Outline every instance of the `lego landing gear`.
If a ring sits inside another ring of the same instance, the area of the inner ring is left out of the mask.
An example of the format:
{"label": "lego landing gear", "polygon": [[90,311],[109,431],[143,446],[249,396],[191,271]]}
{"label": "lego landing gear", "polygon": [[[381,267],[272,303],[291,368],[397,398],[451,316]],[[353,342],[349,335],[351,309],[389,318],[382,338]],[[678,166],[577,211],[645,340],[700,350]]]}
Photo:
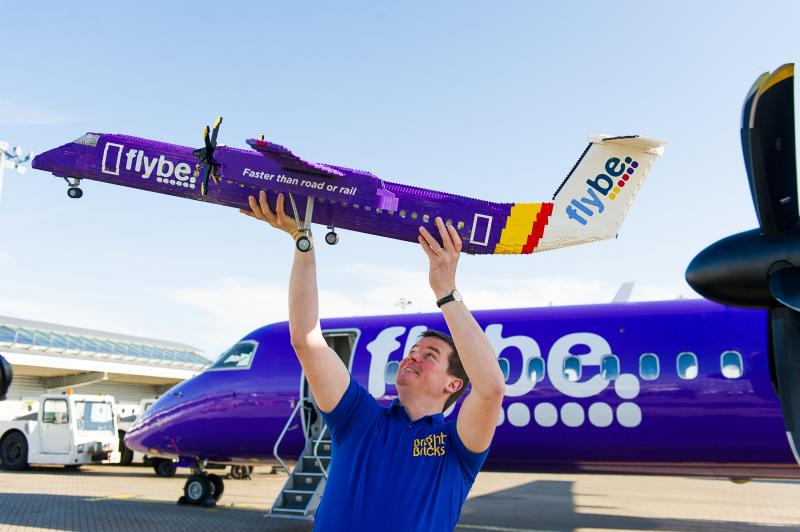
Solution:
{"label": "lego landing gear", "polygon": [[83,195],[83,191],[79,187],[80,182],[80,178],[68,178],[64,178],[68,185],[67,193],[69,198],[75,199],[80,199]]}
{"label": "lego landing gear", "polygon": [[306,201],[306,210],[304,222],[301,223],[295,201],[293,195],[289,192],[289,197],[297,229],[302,235],[296,241],[296,246],[298,250],[304,253],[310,251],[313,247],[313,242],[310,237],[310,227],[313,215],[314,199],[313,197],[309,196]]}
{"label": "lego landing gear", "polygon": [[339,241],[339,235],[335,232],[335,228],[331,226],[327,227],[330,231],[325,235],[325,242],[330,245],[336,245]]}

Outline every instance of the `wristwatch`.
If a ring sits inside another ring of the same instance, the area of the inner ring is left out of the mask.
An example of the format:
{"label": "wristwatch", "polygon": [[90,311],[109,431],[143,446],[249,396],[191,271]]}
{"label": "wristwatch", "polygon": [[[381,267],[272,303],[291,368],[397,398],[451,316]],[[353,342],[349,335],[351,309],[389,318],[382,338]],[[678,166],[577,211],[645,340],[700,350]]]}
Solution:
{"label": "wristwatch", "polygon": [[440,309],[444,305],[450,302],[456,301],[458,302],[462,301],[462,296],[460,292],[455,288],[451,293],[445,296],[437,301],[437,305]]}

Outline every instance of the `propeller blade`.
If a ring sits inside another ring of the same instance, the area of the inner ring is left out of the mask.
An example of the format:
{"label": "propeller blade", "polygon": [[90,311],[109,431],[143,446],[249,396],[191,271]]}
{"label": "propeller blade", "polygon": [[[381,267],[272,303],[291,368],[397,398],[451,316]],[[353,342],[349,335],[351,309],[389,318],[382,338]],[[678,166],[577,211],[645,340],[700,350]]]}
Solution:
{"label": "propeller blade", "polygon": [[203,166],[201,180],[201,196],[206,196],[208,189],[208,181],[210,170],[210,164],[204,164]]}
{"label": "propeller blade", "polygon": [[12,382],[13,378],[13,372],[11,366],[1,354],[0,357],[0,400],[5,400],[7,392]]}
{"label": "propeller blade", "polygon": [[800,312],[800,268],[794,267],[788,267],[776,271],[769,277],[769,285],[770,291],[777,301],[794,310]]}
{"label": "propeller blade", "polygon": [[800,456],[797,451],[800,447],[800,314],[788,308],[778,307],[770,310],[770,329],[771,335],[770,342],[774,364],[777,389],[783,413],[787,437],[796,461],[800,464]]}
{"label": "propeller blade", "polygon": [[211,138],[211,144],[213,148],[216,148],[217,142],[218,131],[222,121],[222,116],[218,116],[216,121],[213,127],[213,130]]}
{"label": "propeller blade", "polygon": [[750,88],[745,99],[742,110],[741,125],[740,133],[744,162],[751,194],[754,204],[754,209],[758,210],[758,205],[756,201],[756,195],[755,186],[752,173],[751,164],[750,129],[749,124],[751,111],[753,102],[758,91],[766,82],[770,74],[769,72],[765,72],[758,77]]}
{"label": "propeller blade", "polygon": [[793,90],[794,64],[787,64],[774,71],[758,90],[752,102],[749,123],[749,172],[754,202],[762,234],[768,239],[792,227],[798,220],[797,176],[795,158],[794,101]]}
{"label": "propeller blade", "polygon": [[205,126],[204,132],[204,136],[205,150],[206,150],[205,154],[210,157],[210,156],[213,151],[213,147],[210,140],[209,134],[210,130],[209,126]]}

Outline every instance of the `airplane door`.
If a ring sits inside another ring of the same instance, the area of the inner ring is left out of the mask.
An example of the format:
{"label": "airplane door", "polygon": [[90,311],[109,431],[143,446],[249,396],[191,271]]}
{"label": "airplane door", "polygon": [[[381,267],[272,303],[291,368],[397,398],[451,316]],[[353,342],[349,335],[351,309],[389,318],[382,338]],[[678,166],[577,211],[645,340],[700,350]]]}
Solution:
{"label": "airplane door", "polygon": [[[349,370],[352,366],[352,355],[358,336],[358,330],[338,330],[334,331],[323,331],[323,335],[329,347],[335,351]],[[302,425],[306,438],[317,438],[325,425],[316,402],[313,397],[306,378],[304,375],[302,383],[302,397],[310,402],[309,407],[302,410]]]}
{"label": "airplane door", "polygon": [[69,453],[72,442],[71,421],[67,399],[45,399],[42,406],[42,413],[41,424],[39,432],[40,442],[40,447],[43,453],[58,453],[62,454]]}

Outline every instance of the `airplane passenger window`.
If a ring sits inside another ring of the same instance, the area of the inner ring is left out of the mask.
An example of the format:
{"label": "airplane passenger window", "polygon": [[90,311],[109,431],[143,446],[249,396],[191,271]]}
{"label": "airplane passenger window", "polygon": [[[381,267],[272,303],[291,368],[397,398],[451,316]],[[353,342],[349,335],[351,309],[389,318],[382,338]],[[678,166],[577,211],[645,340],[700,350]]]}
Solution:
{"label": "airplane passenger window", "polygon": [[640,377],[644,380],[654,380],[658,378],[660,374],[660,366],[658,356],[653,353],[645,353],[640,356],[639,365],[639,369]]}
{"label": "airplane passenger window", "polygon": [[386,384],[395,385],[399,366],[399,361],[391,361],[387,363],[385,371],[385,380]]}
{"label": "airplane passenger window", "polygon": [[602,357],[600,366],[601,368],[601,377],[605,380],[615,380],[619,376],[620,368],[619,358],[616,355],[610,354]]}
{"label": "airplane passenger window", "polygon": [[412,212],[411,217],[411,218],[415,220],[417,219],[418,215],[416,212]]}
{"label": "airplane passenger window", "polygon": [[576,356],[570,355],[564,359],[563,366],[563,374],[566,379],[571,382],[576,382],[580,380],[582,373],[582,367],[580,358]]}
{"label": "airplane passenger window", "polygon": [[536,382],[540,382],[543,380],[545,373],[545,366],[543,358],[539,356],[529,359],[528,363],[527,374],[531,381]]}
{"label": "airplane passenger window", "polygon": [[741,354],[736,351],[724,351],[721,356],[721,370],[724,377],[728,379],[736,379],[741,377],[743,373],[743,362]]}
{"label": "airplane passenger window", "polygon": [[459,221],[457,224],[457,229],[459,229],[459,230],[464,228],[465,224],[463,221]]}
{"label": "airplane passenger window", "polygon": [[234,369],[249,369],[252,363],[257,347],[257,341],[249,340],[236,344],[220,356],[218,360],[209,370]]}
{"label": "airplane passenger window", "polygon": [[429,222],[430,218],[428,214],[424,214],[423,217],[423,222]]}
{"label": "airplane passenger window", "polygon": [[698,374],[698,363],[696,355],[694,353],[686,352],[678,354],[677,363],[677,369],[678,375],[681,379],[690,380],[696,378]]}
{"label": "airplane passenger window", "polygon": [[406,211],[404,210],[400,210],[399,213],[400,217],[405,218],[406,216]]}
{"label": "airplane passenger window", "polygon": [[509,377],[509,363],[508,359],[502,357],[497,359],[504,377],[504,381],[507,381]]}

